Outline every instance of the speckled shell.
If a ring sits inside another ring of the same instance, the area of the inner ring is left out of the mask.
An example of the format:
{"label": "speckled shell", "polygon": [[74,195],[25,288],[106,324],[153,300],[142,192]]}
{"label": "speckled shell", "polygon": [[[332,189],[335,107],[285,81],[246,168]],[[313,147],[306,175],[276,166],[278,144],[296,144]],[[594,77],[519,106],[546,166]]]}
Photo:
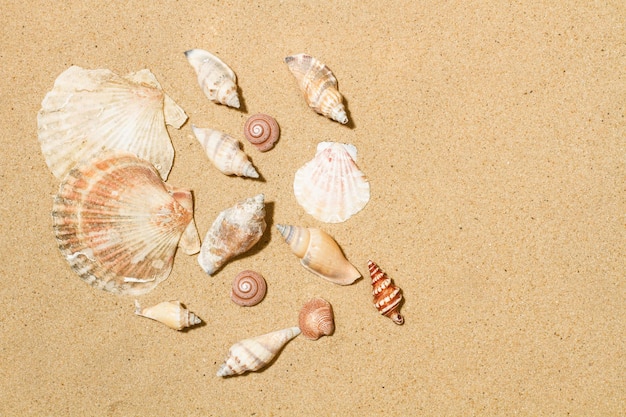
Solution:
{"label": "speckled shell", "polygon": [[267,289],[267,285],[265,280],[261,274],[251,270],[245,270],[236,275],[232,282],[231,295],[231,300],[237,304],[245,307],[257,305],[262,301],[265,296]]}
{"label": "speckled shell", "polygon": [[259,175],[245,153],[241,150],[239,141],[232,137],[226,134],[216,130],[208,128],[202,128],[191,126],[194,134],[204,149],[208,157],[221,172],[227,175],[234,175],[258,179]]}
{"label": "speckled shell", "polygon": [[232,207],[221,212],[208,231],[203,241],[198,259],[199,264],[208,275],[212,275],[230,259],[247,251],[260,240],[266,227],[265,217],[264,194],[260,194],[242,201]]}
{"label": "speckled shell", "polygon": [[402,300],[402,294],[400,288],[394,285],[386,273],[381,270],[377,264],[369,259],[368,264],[369,272],[372,280],[373,290],[372,292],[374,305],[380,313],[390,318],[395,323],[399,325],[404,324],[404,318],[399,312],[400,304]]}
{"label": "speckled shell", "polygon": [[167,190],[153,166],[148,162],[130,154],[117,151],[108,151],[88,161],[83,162],[69,172],[61,184],[54,201],[52,213],[54,232],[61,252],[72,268],[85,281],[95,287],[114,293],[136,295],[148,292],[169,276],[179,239],[192,219],[192,213],[179,204]]}
{"label": "speckled shell", "polygon": [[332,334],[335,328],[333,311],[330,303],[322,298],[313,298],[302,307],[299,314],[299,327],[304,337],[311,340],[316,340],[323,336]]}
{"label": "speckled shell", "polygon": [[270,150],[274,146],[280,135],[279,125],[273,117],[265,114],[255,114],[248,118],[244,126],[244,135],[247,140],[256,147],[259,151],[264,152]]}
{"label": "speckled shell", "polygon": [[357,269],[346,259],[337,243],[332,237],[322,230],[314,228],[307,228],[280,224],[276,226],[279,231],[296,256],[301,259],[301,264],[309,271],[329,281],[339,285],[350,285],[361,276]]}
{"label": "speckled shell", "polygon": [[343,102],[343,97],[339,92],[337,86],[338,84],[336,79],[328,67],[316,59],[306,54],[302,53],[296,55],[285,57],[285,62],[298,82],[307,103],[313,110],[331,119],[343,124],[347,124],[348,120]]}
{"label": "speckled shell", "polygon": [[193,49],[185,52],[187,59],[196,72],[197,76],[198,82],[204,93],[210,100],[222,104],[237,108],[241,107],[237,91],[236,78],[235,74],[232,69],[217,57],[207,51],[200,49]]}
{"label": "speckled shell", "polygon": [[287,343],[301,333],[299,327],[291,327],[241,341],[236,343],[229,349],[228,356],[217,372],[217,376],[223,377],[243,374],[250,371],[257,371],[268,365],[278,354]]}
{"label": "speckled shell", "polygon": [[188,310],[185,306],[178,301],[169,301],[163,302],[151,307],[141,309],[139,302],[135,299],[135,314],[144,317],[152,319],[160,322],[175,330],[181,330],[202,323],[201,319],[192,312]]}
{"label": "speckled shell", "polygon": [[306,212],[322,222],[335,223],[343,222],[363,209],[370,199],[370,186],[368,180],[356,165],[356,148],[352,145],[330,142],[321,142],[317,148],[317,152],[314,158],[296,171],[293,187],[296,199]]}
{"label": "speckled shell", "polygon": [[131,152],[152,163],[157,169],[163,181],[167,178],[173,163],[174,151],[165,123],[178,128],[188,119],[184,112],[162,89],[155,76],[148,70],[143,70],[121,77],[106,69],[88,70],[73,65],[56,78],[53,88],[45,97],[37,117],[39,142],[48,167],[57,178],[62,179],[80,161],[91,158],[104,149],[113,149]]}
{"label": "speckled shell", "polygon": [[[185,230],[179,242],[179,247],[188,255],[193,255],[199,253],[201,244],[198,231],[194,219],[192,218]],[[168,191],[181,206],[191,213],[193,213],[194,208],[193,203],[193,195],[191,190],[185,188],[175,187],[168,184],[164,183]]]}

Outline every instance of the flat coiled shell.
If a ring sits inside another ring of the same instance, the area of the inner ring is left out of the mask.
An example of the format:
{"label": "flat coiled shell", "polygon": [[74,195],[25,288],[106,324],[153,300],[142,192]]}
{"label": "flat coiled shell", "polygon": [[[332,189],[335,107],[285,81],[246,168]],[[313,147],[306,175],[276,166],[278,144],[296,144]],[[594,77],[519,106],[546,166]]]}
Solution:
{"label": "flat coiled shell", "polygon": [[199,85],[207,97],[212,101],[232,107],[237,108],[241,107],[237,91],[236,78],[235,74],[230,67],[217,57],[207,51],[200,49],[193,49],[185,52],[187,59],[196,72]]}
{"label": "flat coiled shell", "polygon": [[300,310],[298,323],[304,337],[311,340],[316,340],[323,336],[327,336],[333,333],[335,328],[333,311],[330,303],[322,298],[313,298],[304,305]]}
{"label": "flat coiled shell", "polygon": [[402,325],[404,322],[404,318],[399,312],[400,304],[402,300],[402,294],[400,288],[394,285],[386,273],[380,269],[379,265],[368,259],[368,267],[372,282],[373,289],[372,291],[374,304],[378,311],[383,315],[390,318],[395,324]]}
{"label": "flat coiled shell", "polygon": [[244,135],[247,140],[256,147],[259,151],[264,152],[270,150],[274,145],[280,136],[279,125],[273,117],[265,114],[255,114],[248,118],[244,126]]}
{"label": "flat coiled shell", "polygon": [[243,306],[254,306],[261,302],[265,296],[267,289],[267,285],[265,280],[262,275],[257,272],[250,270],[245,270],[236,275],[232,282],[231,295],[231,300],[237,304]]}

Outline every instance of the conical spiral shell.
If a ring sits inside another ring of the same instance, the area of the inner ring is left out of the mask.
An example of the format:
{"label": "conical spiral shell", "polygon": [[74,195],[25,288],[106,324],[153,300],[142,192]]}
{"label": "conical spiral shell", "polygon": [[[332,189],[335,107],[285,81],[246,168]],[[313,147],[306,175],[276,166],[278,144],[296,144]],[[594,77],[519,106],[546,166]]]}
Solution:
{"label": "conical spiral shell", "polygon": [[52,206],[53,228],[61,252],[75,272],[90,285],[113,293],[137,295],[148,292],[169,276],[178,243],[183,232],[192,219],[192,213],[180,205],[166,189],[157,172],[150,163],[133,155],[117,151],[108,151],[91,160],[85,161],[69,172],[61,184]]}
{"label": "conical spiral shell", "polygon": [[236,275],[232,282],[231,295],[231,300],[239,305],[247,307],[256,305],[262,301],[265,296],[267,289],[267,284],[263,276],[257,272],[250,270],[245,270]]}
{"label": "conical spiral shell", "polygon": [[151,307],[141,309],[139,302],[135,299],[135,314],[144,317],[152,319],[160,322],[175,330],[181,330],[202,323],[201,319],[192,312],[187,309],[183,304],[178,301],[169,301],[163,302]]}
{"label": "conical spiral shell", "polygon": [[306,269],[323,278],[338,285],[350,285],[361,276],[357,269],[346,259],[336,241],[329,235],[320,229],[278,224],[277,228],[294,253],[301,259],[301,263]]}
{"label": "conical spiral shell", "polygon": [[343,97],[339,92],[337,86],[337,80],[327,66],[316,59],[306,54],[302,53],[295,55],[286,57],[284,61],[288,66],[298,82],[307,103],[313,110],[331,119],[343,124],[347,124],[348,120],[343,102]]}
{"label": "conical spiral shell", "polygon": [[313,298],[302,307],[299,314],[299,327],[304,337],[311,340],[316,340],[323,336],[332,334],[335,328],[333,311],[330,303],[322,298]]}
{"label": "conical spiral shell", "polygon": [[217,376],[224,377],[234,375],[239,375],[249,371],[257,371],[263,368],[271,362],[287,343],[301,333],[299,327],[291,327],[241,341],[236,343],[229,349],[228,356],[217,372]]}
{"label": "conical spiral shell", "polygon": [[232,69],[217,57],[207,51],[200,49],[193,49],[185,52],[185,55],[197,74],[198,83],[207,97],[212,101],[232,107],[237,108],[241,107],[237,91],[236,78],[235,74]]}
{"label": "conical spiral shell", "polygon": [[368,264],[369,272],[372,280],[373,290],[372,292],[374,305],[380,313],[390,318],[395,323],[399,325],[404,324],[404,318],[399,312],[400,305],[402,298],[402,294],[400,288],[394,285],[386,273],[381,270],[377,264],[369,259]]}
{"label": "conical spiral shell", "polygon": [[219,131],[208,128],[202,128],[191,126],[194,134],[204,149],[208,157],[221,172],[227,175],[234,175],[253,178],[258,178],[259,175],[245,153],[241,150],[239,141],[232,137]]}
{"label": "conical spiral shell", "polygon": [[259,151],[264,152],[270,150],[278,139],[280,135],[280,130],[278,124],[274,118],[266,114],[262,114],[258,113],[249,117],[244,125],[244,135],[247,140],[256,147]]}
{"label": "conical spiral shell", "polygon": [[208,275],[212,275],[230,259],[247,251],[260,240],[266,227],[265,217],[264,194],[259,194],[254,197],[242,201],[220,213],[208,231],[203,241],[198,259],[199,264]]}

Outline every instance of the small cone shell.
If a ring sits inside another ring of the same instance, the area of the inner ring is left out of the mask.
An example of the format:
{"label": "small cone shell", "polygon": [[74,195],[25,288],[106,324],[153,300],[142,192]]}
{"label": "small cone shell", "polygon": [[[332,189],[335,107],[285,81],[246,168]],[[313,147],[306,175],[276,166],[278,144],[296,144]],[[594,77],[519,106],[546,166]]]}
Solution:
{"label": "small cone shell", "polygon": [[[182,235],[178,246],[188,255],[192,255],[197,254],[200,250],[201,244],[199,234],[196,225],[195,220],[192,218]],[[168,184],[164,184],[175,200],[184,208],[192,214],[194,211],[192,190],[172,186]]]}
{"label": "small cone shell", "polygon": [[301,259],[301,263],[306,269],[323,278],[338,285],[350,285],[361,276],[357,269],[346,259],[338,245],[332,237],[322,230],[314,228],[307,228],[280,224],[276,226],[279,231],[296,256]]}
{"label": "small cone shell", "polygon": [[239,141],[232,137],[219,131],[208,128],[200,128],[192,126],[194,134],[204,149],[208,157],[221,172],[227,175],[234,175],[258,179],[259,175],[245,153],[241,150]]}
{"label": "small cone shell", "polygon": [[141,309],[139,302],[135,299],[135,314],[141,316],[149,318],[160,322],[175,330],[181,330],[201,323],[201,319],[199,318],[178,301],[171,301],[163,302],[151,307]]}
{"label": "small cone shell", "polygon": [[240,103],[237,91],[236,78],[235,74],[232,69],[217,57],[207,51],[200,49],[193,49],[185,52],[185,55],[197,74],[198,82],[204,93],[210,100],[230,107],[239,108]]}
{"label": "small cone shell", "polygon": [[239,375],[249,371],[257,371],[263,368],[269,364],[289,341],[298,336],[301,332],[298,327],[292,327],[273,332],[253,338],[243,340],[235,344],[229,349],[228,356],[217,372],[217,376],[224,377],[234,375]]}
{"label": "small cone shell", "polygon": [[335,328],[333,311],[330,303],[322,298],[313,298],[302,307],[299,314],[299,327],[304,337],[311,340],[316,340],[323,336],[332,334]]}
{"label": "small cone shell", "polygon": [[404,324],[404,318],[399,312],[402,296],[400,288],[394,285],[386,273],[381,270],[377,264],[370,260],[368,260],[368,267],[372,281],[373,289],[373,301],[375,306],[381,314],[387,316],[395,323],[399,325]]}
{"label": "small cone shell", "polygon": [[208,231],[203,241],[198,259],[199,264],[208,275],[212,275],[224,264],[230,259],[247,251],[260,240],[266,227],[265,217],[264,194],[259,194],[254,197],[241,201],[234,206],[221,212]]}

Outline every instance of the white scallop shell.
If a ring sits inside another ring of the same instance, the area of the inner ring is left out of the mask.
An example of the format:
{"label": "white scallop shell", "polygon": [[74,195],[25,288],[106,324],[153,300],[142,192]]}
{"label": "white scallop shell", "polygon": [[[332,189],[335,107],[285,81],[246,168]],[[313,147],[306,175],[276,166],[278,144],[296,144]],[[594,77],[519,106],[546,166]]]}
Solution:
{"label": "white scallop shell", "polygon": [[356,148],[352,145],[329,142],[322,142],[318,145],[315,157],[296,172],[294,182],[294,193],[298,202],[308,214],[323,222],[334,223],[343,222],[364,208],[370,198],[370,186],[366,178],[356,165]]}
{"label": "white scallop shell", "polygon": [[199,84],[205,94],[210,100],[236,108],[240,107],[239,97],[237,91],[236,76],[232,69],[217,57],[207,51],[200,49],[193,49],[185,52],[186,57],[196,72]]}
{"label": "white scallop shell", "polygon": [[62,179],[78,162],[92,157],[104,149],[113,149],[131,152],[153,164],[164,181],[167,177],[173,163],[174,151],[165,123],[178,128],[188,119],[182,109],[164,92],[153,74],[146,69],[121,77],[106,69],[87,70],[73,65],[56,78],[53,89],[45,96],[37,118],[39,141],[48,167],[57,178]]}
{"label": "white scallop shell", "polygon": [[222,132],[208,128],[200,128],[192,125],[192,129],[196,137],[204,149],[208,157],[221,172],[227,175],[234,175],[253,178],[258,178],[259,175],[245,153],[240,148],[241,144],[238,140]]}

